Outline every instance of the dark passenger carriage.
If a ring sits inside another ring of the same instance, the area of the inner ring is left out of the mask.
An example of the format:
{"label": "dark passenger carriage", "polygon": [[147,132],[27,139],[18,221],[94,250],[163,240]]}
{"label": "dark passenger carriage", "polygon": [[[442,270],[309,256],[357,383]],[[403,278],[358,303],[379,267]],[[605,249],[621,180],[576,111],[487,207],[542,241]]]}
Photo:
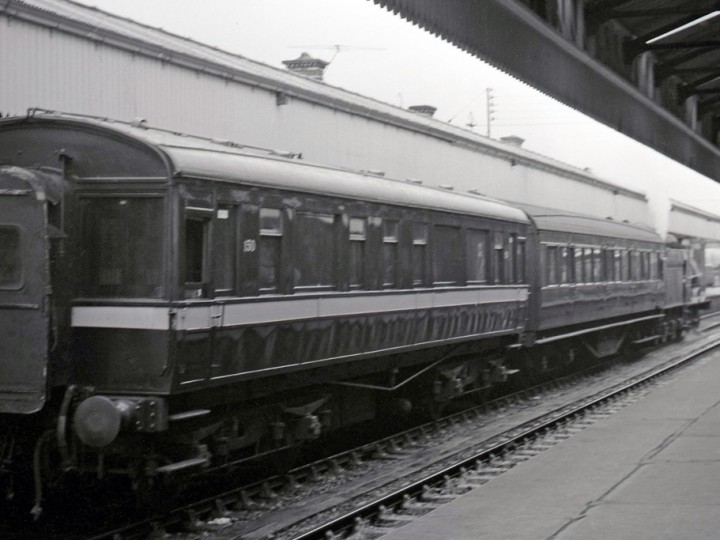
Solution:
{"label": "dark passenger carriage", "polygon": [[[8,319],[4,310],[17,294],[0,286],[2,388],[20,384],[20,377],[35,389],[35,407],[8,409],[4,395],[0,411],[27,412],[38,409],[45,400],[42,362],[50,364],[48,387],[71,384],[76,399],[93,394],[75,414],[75,430],[84,442],[96,446],[111,444],[114,430],[93,435],[83,421],[93,413],[122,417],[122,425],[143,432],[164,431],[187,418],[214,413],[214,407],[266,396],[299,387],[347,381],[374,374],[394,374],[400,368],[443,361],[459,343],[479,343],[476,350],[503,351],[525,328],[527,296],[524,256],[528,219],[522,211],[498,202],[337,169],[317,167],[275,153],[116,122],[46,114],[0,122],[0,164],[37,178],[46,173],[65,191],[57,198],[56,250],[51,268],[54,291],[46,290],[51,316],[33,312],[60,347],[8,355],[19,347],[5,336],[18,334],[23,319]],[[4,213],[0,219],[0,234],[11,235],[14,228],[49,227],[44,218]],[[325,394],[303,411],[306,417],[329,399]],[[34,369],[22,367],[32,353]],[[40,252],[32,261],[51,259]],[[49,285],[48,276],[39,276],[40,284]],[[343,391],[351,400],[359,390]],[[0,189],[0,204],[8,201]]]}
{"label": "dark passenger carriage", "polygon": [[[529,339],[540,344],[552,342],[562,337],[581,336],[585,345],[597,356],[614,354],[625,338],[625,325],[633,320],[642,332],[649,332],[662,317],[662,311],[665,301],[665,287],[662,276],[665,248],[663,241],[655,232],[646,227],[585,216],[575,213],[528,206],[522,206],[534,222],[532,248],[528,248],[530,264],[538,270],[529,272],[534,277],[531,286],[530,319],[528,326]],[[635,341],[643,338],[632,335]],[[613,328],[618,328],[613,336]]]}

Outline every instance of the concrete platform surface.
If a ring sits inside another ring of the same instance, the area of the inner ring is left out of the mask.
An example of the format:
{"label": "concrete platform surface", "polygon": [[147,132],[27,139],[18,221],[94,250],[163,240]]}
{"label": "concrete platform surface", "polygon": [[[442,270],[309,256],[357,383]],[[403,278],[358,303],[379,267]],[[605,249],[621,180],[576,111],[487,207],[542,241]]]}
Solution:
{"label": "concrete platform surface", "polygon": [[596,422],[571,437],[451,502],[385,535],[383,540],[474,540],[481,539],[504,540],[635,540],[639,539],[672,540],[720,539],[720,354],[714,354],[697,362],[650,390],[648,394],[605,419]]}

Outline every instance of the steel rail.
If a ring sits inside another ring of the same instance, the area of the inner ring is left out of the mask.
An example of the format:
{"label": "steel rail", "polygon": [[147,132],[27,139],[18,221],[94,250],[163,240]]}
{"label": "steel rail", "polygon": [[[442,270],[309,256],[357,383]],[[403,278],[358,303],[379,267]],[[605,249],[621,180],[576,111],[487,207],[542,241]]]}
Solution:
{"label": "steel rail", "polygon": [[455,477],[463,470],[480,461],[485,461],[494,456],[502,453],[538,435],[579,418],[585,413],[622,395],[640,387],[653,380],[670,373],[711,351],[720,347],[720,339],[704,346],[648,374],[639,375],[627,382],[583,400],[578,404],[561,407],[544,415],[546,419],[537,425],[537,420],[523,424],[530,427],[517,426],[504,433],[508,434],[521,428],[522,432],[511,435],[499,434],[492,439],[504,438],[505,439],[481,450],[473,455],[400,489],[376,499],[299,535],[293,540],[308,540],[326,538],[339,531],[345,531],[360,519],[372,518],[380,513],[381,507],[396,508],[409,496],[414,497],[422,493],[425,487],[439,484],[449,477]]}

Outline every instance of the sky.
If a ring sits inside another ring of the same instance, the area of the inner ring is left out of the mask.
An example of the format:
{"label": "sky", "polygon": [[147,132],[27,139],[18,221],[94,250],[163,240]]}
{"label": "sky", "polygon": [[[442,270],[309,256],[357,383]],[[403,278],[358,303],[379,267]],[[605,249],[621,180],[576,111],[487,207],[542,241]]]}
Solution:
{"label": "sky", "polygon": [[[592,171],[598,177],[647,194],[653,211],[658,215],[666,214],[670,198],[720,215],[720,185],[619,133],[598,123],[538,92],[528,86],[366,0],[79,0],[85,4],[283,69],[282,60],[297,58],[303,51],[330,62],[325,74],[325,83],[399,106],[429,104],[437,107],[435,119],[487,134],[487,96],[489,87],[493,109],[490,134],[493,138],[514,134],[525,139],[525,148]],[[664,224],[655,222],[661,233]]]}

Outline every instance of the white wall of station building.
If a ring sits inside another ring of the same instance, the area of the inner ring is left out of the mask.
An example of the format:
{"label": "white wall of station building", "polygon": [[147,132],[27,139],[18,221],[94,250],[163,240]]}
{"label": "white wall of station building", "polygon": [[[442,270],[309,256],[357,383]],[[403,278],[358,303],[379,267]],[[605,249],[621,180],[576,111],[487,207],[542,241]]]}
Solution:
{"label": "white wall of station building", "polygon": [[24,114],[29,106],[127,120],[143,117],[153,126],[264,147],[302,153],[303,159],[354,169],[382,171],[389,177],[418,180],[427,185],[450,185],[457,191],[471,190],[505,200],[587,212],[603,218],[652,223],[645,195],[598,179],[587,172],[525,150],[331,86],[239,57],[92,9],[58,0],[8,0],[0,8],[0,113]]}
{"label": "white wall of station building", "polygon": [[[696,261],[700,268],[712,266],[717,268],[720,255],[720,217],[689,205],[676,201],[671,201],[668,225],[669,233],[685,244],[693,247]],[[714,277],[713,281],[718,281],[713,285],[720,286],[720,275],[716,270],[708,274],[709,277]]]}

